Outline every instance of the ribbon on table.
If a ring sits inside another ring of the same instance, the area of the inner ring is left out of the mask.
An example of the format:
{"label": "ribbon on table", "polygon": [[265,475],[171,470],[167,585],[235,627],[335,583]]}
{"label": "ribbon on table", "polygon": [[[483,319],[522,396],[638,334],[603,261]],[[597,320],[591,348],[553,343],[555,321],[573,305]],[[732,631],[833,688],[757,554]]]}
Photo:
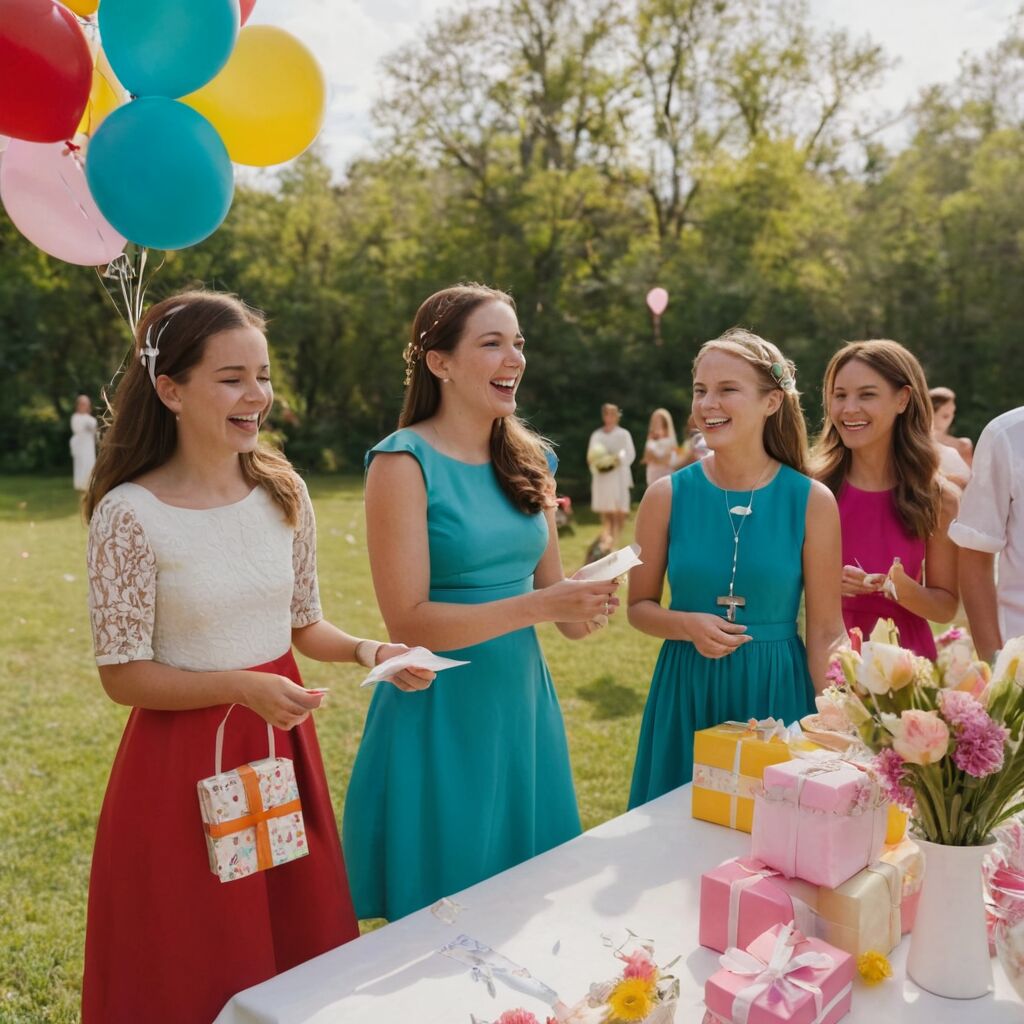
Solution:
{"label": "ribbon on table", "polygon": [[889,929],[889,940],[892,949],[900,943],[902,936],[902,922],[900,913],[902,900],[902,876],[899,868],[889,862],[879,861],[868,866],[867,871],[881,877],[885,880],[890,896]]}
{"label": "ribbon on table", "polygon": [[[727,863],[736,863],[739,868],[748,873],[747,877],[733,880],[730,885],[727,925],[727,948],[737,947],[740,903],[743,892],[762,880],[780,877],[780,872],[759,863],[757,867],[748,867],[740,862],[738,857]],[[806,936],[815,933],[815,913],[807,903],[779,887],[780,891],[790,899],[793,912],[792,922],[797,930]]]}
{"label": "ribbon on table", "polygon": [[249,813],[229,821],[212,824],[206,823],[205,828],[208,835],[215,839],[255,826],[258,870],[265,870],[273,866],[273,860],[270,842],[268,821],[274,818],[283,817],[301,810],[301,801],[297,799],[269,808],[264,807],[258,775],[250,765],[246,764],[236,769],[245,791]]}
{"label": "ribbon on table", "polygon": [[720,964],[732,974],[755,979],[734,996],[732,1011],[732,1024],[747,1024],[752,1005],[765,993],[776,993],[789,1010],[793,1010],[793,1002],[799,994],[798,989],[811,994],[814,1000],[816,1021],[821,1019],[823,1011],[823,994],[820,987],[791,976],[795,972],[807,967],[819,970],[835,967],[834,958],[826,953],[811,951],[794,956],[795,949],[792,924],[780,928],[770,958],[766,961],[748,951],[733,947],[720,957]]}

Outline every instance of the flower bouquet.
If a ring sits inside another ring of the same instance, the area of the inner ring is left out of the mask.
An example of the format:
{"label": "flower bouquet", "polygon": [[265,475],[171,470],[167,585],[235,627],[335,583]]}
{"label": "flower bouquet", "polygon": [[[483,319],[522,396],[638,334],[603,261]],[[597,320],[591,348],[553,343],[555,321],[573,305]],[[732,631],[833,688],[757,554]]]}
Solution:
{"label": "flower bouquet", "polygon": [[900,647],[898,632],[891,621],[879,622],[868,641],[854,644],[837,654],[845,681],[825,691],[874,755],[873,766],[889,799],[908,809],[926,861],[925,879],[908,961],[908,974],[923,988],[945,997],[972,998],[986,994],[992,981],[981,889],[981,864],[997,826],[1023,809],[1024,765],[1024,636],[1007,643],[992,670],[977,658],[961,630],[942,637],[935,663]]}
{"label": "flower bouquet", "polygon": [[603,445],[597,443],[590,448],[587,455],[587,461],[589,466],[600,473],[606,473],[611,471],[619,466],[620,456],[609,452]]}

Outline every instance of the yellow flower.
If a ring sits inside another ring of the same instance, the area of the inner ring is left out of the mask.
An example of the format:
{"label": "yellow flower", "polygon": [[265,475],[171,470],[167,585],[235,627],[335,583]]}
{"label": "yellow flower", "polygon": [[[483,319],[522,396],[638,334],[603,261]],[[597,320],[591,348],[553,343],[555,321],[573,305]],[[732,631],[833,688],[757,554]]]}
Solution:
{"label": "yellow flower", "polygon": [[870,985],[875,985],[892,976],[892,969],[887,957],[876,951],[870,950],[858,957],[857,965],[860,976]]}
{"label": "yellow flower", "polygon": [[653,1011],[654,979],[626,978],[619,982],[608,997],[608,1004],[611,1010],[609,1020],[634,1021],[641,1021]]}

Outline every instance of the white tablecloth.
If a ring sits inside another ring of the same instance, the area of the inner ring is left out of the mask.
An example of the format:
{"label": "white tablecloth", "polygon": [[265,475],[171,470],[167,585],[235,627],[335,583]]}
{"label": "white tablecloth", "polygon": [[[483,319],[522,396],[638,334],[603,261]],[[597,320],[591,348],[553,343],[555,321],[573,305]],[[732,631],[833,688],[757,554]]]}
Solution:
{"label": "white tablecloth", "polygon": [[[569,843],[455,895],[465,909],[451,926],[424,909],[233,997],[214,1024],[469,1024],[471,1013],[483,1020],[495,1020],[504,1009],[522,1006],[544,1020],[545,1004],[499,985],[496,999],[459,964],[434,952],[463,932],[505,954],[558,992],[568,1004],[582,997],[592,982],[614,977],[621,965],[602,943],[602,933],[620,943],[629,929],[656,942],[656,959],[661,965],[682,954],[672,972],[681,978],[681,994],[676,1024],[700,1024],[704,982],[717,967],[717,954],[698,945],[698,891],[700,875],[725,859],[749,851],[749,835],[691,819],[689,785],[596,828]],[[874,988],[856,983],[850,1024],[1000,1024],[1024,1021],[1024,1010],[996,962],[994,994],[968,1002],[944,1000],[922,991],[905,978],[906,939],[891,957],[896,977]],[[401,855],[415,858],[415,849]]]}

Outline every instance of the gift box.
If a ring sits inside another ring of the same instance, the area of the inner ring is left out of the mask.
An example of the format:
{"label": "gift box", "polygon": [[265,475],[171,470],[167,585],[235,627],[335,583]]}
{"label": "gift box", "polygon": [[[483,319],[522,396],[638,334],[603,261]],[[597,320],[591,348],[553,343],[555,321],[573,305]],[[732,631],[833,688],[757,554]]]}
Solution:
{"label": "gift box", "polygon": [[756,796],[751,855],[790,878],[794,877],[833,889],[879,858],[886,833],[888,806],[883,800],[877,783],[860,767],[845,761],[825,759],[802,759],[766,766],[763,775],[763,791]]}
{"label": "gift box", "polygon": [[777,925],[760,936],[745,949],[731,948],[720,959],[721,967],[705,984],[706,1024],[771,1024],[782,1020],[791,1024],[833,1024],[848,1013],[851,1005],[854,961],[850,955],[818,939],[804,937],[788,925]]}
{"label": "gift box", "polygon": [[895,845],[887,845],[881,857],[882,861],[892,864],[899,869],[901,876],[901,912],[902,934],[908,934],[913,930],[923,882],[925,865],[924,858],[917,844],[910,840],[905,840]]}
{"label": "gift box", "polygon": [[729,722],[696,732],[694,736],[694,757],[692,799],[692,817],[747,832],[751,832],[753,813],[753,796],[760,787],[762,773],[767,766],[789,760],[791,756],[784,725],[772,719],[747,723]]}
{"label": "gift box", "polygon": [[[787,887],[778,871],[750,858],[731,858],[702,876],[700,885],[699,940],[701,945],[722,952],[731,947],[745,948],[755,939],[774,925],[794,922],[797,930],[807,935],[816,933],[813,912],[807,900],[816,901],[816,887],[800,883]],[[803,885],[806,891],[797,892],[798,885]]]}
{"label": "gift box", "polygon": [[857,957],[870,950],[887,955],[900,943],[902,935],[902,875],[898,866],[880,860],[856,874],[836,888],[819,887],[811,904],[816,912],[814,936]]}
{"label": "gift box", "polygon": [[197,787],[211,870],[225,883],[306,856],[308,852],[298,791],[292,760],[274,756],[273,733],[268,725],[270,756],[226,772],[221,771],[221,749],[226,716],[218,731],[214,775],[199,781]]}

